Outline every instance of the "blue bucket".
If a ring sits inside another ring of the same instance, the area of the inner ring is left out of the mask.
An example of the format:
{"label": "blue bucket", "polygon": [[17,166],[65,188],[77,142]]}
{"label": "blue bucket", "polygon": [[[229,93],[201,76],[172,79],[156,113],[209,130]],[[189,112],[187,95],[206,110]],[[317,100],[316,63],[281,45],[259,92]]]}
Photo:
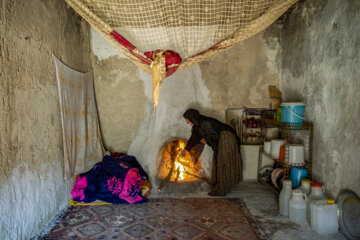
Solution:
{"label": "blue bucket", "polygon": [[291,169],[290,174],[290,179],[292,182],[292,187],[294,188],[298,188],[301,184],[301,180],[307,178],[308,170],[305,168],[295,167]]}
{"label": "blue bucket", "polygon": [[281,114],[282,123],[291,124],[302,124],[304,119],[305,103],[301,102],[295,102],[293,103],[283,103],[279,106],[281,106]]}

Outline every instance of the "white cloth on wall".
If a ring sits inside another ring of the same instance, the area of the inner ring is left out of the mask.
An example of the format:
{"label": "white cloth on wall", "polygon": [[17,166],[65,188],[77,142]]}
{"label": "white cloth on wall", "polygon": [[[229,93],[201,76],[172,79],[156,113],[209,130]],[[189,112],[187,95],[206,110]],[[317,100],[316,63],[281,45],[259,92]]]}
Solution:
{"label": "white cloth on wall", "polygon": [[101,136],[95,99],[93,81],[93,72],[91,71],[84,73],[76,71],[63,64],[60,60],[53,55],[55,62],[60,104],[63,139],[64,161],[64,178],[70,178],[90,168],[93,164],[102,160],[104,153],[104,149]]}

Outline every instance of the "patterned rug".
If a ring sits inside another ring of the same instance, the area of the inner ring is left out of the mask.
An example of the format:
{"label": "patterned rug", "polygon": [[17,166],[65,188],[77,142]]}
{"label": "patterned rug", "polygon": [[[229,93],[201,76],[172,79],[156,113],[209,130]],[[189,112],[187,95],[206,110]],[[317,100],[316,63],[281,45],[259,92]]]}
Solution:
{"label": "patterned rug", "polygon": [[74,206],[76,207],[70,207],[67,213],[59,222],[49,235],[42,239],[138,239],[167,239],[177,240],[184,239],[208,240],[233,239],[242,240],[265,239],[269,239],[263,232],[256,221],[250,214],[243,202],[239,199],[217,198],[198,198],[176,199],[167,198],[165,199],[150,199],[146,204],[124,205]]}

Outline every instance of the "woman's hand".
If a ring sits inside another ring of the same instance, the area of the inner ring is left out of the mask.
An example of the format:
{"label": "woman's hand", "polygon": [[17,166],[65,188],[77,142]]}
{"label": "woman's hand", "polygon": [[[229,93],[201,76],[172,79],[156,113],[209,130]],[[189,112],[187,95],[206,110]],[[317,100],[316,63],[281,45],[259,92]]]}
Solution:
{"label": "woman's hand", "polygon": [[203,138],[199,141],[203,144],[206,144],[206,142],[204,138]]}

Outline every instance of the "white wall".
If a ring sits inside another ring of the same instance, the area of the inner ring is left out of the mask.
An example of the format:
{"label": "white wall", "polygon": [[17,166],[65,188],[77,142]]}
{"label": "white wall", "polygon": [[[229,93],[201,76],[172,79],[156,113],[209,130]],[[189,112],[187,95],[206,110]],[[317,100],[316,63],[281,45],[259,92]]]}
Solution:
{"label": "white wall", "polygon": [[15,0],[3,0],[0,4],[0,133],[0,240],[14,240],[29,239],[36,236],[45,229],[48,224],[67,204],[74,179],[63,180],[63,155],[58,91],[56,82],[55,67],[52,56],[52,52],[69,66],[81,71],[88,71],[90,67],[89,52],[90,48],[89,37],[89,25],[82,20],[67,8],[65,1],[49,1],[33,0],[29,1]]}
{"label": "white wall", "polygon": [[298,5],[297,9],[292,13],[283,28],[280,43],[282,51],[281,58],[281,88],[285,101],[304,101],[306,105],[305,117],[314,122],[313,165],[313,176],[315,180],[324,183],[328,194],[335,197],[344,189],[350,189],[360,195],[360,163],[359,159],[360,153],[360,126],[359,122],[360,116],[360,52],[359,48],[360,40],[360,2],[356,0],[346,1],[337,0],[329,1],[324,0],[318,1],[311,0]]}

